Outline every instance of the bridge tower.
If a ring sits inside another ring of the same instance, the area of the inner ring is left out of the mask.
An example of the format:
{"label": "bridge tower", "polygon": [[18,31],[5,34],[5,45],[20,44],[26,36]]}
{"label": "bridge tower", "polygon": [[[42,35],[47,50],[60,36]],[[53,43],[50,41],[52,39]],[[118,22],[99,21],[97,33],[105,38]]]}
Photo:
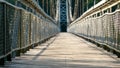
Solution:
{"label": "bridge tower", "polygon": [[67,30],[67,15],[66,10],[67,12],[66,5],[66,0],[60,0],[60,26],[61,32],[66,32]]}

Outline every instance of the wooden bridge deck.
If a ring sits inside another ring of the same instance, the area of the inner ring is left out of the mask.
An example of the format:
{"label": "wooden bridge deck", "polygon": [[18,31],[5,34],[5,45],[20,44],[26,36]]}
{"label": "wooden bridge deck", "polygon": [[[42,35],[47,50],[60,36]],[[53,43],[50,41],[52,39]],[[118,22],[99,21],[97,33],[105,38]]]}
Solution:
{"label": "wooden bridge deck", "polygon": [[69,33],[61,33],[54,37],[42,44],[41,44],[34,49],[29,49],[31,50],[19,57],[17,57],[11,62],[6,62],[6,66],[1,68],[120,68],[120,59],[116,56],[103,50],[104,49],[99,48],[93,44],[89,42],[88,42],[81,38]]}

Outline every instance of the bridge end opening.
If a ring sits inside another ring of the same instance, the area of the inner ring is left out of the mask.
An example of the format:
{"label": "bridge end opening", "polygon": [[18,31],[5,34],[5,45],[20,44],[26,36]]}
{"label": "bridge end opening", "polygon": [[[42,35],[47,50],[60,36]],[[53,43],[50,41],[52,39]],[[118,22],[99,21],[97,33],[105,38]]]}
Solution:
{"label": "bridge end opening", "polygon": [[[67,32],[67,22],[63,22],[59,23],[62,24],[60,26],[61,32]],[[64,24],[63,25],[63,23],[64,23]]]}

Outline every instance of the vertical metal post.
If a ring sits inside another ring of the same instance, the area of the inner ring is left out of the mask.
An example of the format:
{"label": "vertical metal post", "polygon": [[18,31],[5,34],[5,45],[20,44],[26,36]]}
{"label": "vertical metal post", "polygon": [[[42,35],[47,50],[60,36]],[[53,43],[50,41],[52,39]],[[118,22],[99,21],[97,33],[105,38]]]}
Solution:
{"label": "vertical metal post", "polygon": [[[8,24],[9,27],[8,22],[6,22],[7,12],[7,8],[5,3],[5,7],[3,8],[5,8],[4,11],[4,17],[5,29],[5,53],[6,55],[6,51],[7,41],[6,42],[7,38],[6,36],[7,34],[7,29],[6,29]],[[10,53],[7,57],[7,61],[11,61],[11,57],[12,57]],[[10,44],[9,43],[9,45],[10,45]],[[11,47],[10,46],[10,48],[11,48]]]}
{"label": "vertical metal post", "polygon": [[21,10],[18,10],[20,14],[18,15],[20,15],[19,19],[20,17],[19,25],[19,29],[18,27],[19,31],[18,33],[19,33],[18,37],[19,35],[19,42],[18,40],[19,44],[18,42],[19,50],[16,51],[16,56],[20,56],[21,51],[20,47],[21,49]]}
{"label": "vertical metal post", "polygon": [[[1,11],[2,15],[1,17],[4,19],[4,11],[5,7],[4,9],[4,4],[2,3],[0,3],[2,6],[3,11]],[[3,66],[4,64],[4,57],[0,58],[0,66]],[[5,54],[5,50],[4,39],[2,44],[3,44],[2,48],[3,46],[3,51],[2,55],[4,56]],[[0,22],[0,24],[4,24],[3,25],[2,29],[3,27],[3,33],[6,33],[4,31],[4,25],[5,27],[4,20],[3,21],[3,22]],[[5,39],[5,36],[2,38]],[[2,34],[4,35],[6,34]]]}
{"label": "vertical metal post", "polygon": [[6,4],[4,4],[4,14],[3,12],[4,16],[4,56],[6,53]]}

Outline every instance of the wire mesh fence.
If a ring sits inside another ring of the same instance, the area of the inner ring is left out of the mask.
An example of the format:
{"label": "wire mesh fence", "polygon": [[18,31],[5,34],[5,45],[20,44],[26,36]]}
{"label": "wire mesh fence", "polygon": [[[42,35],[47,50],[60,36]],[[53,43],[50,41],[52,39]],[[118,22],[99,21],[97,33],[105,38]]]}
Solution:
{"label": "wire mesh fence", "polygon": [[29,47],[33,47],[37,44],[57,34],[58,32],[59,34],[59,29],[57,25],[52,21],[48,19],[41,15],[42,17],[42,18],[36,15],[34,15],[34,14],[23,9],[18,8],[7,3],[1,2],[0,3],[0,28],[1,26],[0,31],[0,64],[3,63],[4,63],[4,61],[9,59],[10,61],[11,59],[12,58],[16,56],[21,54],[19,53],[23,53],[25,52],[29,49],[31,48]]}
{"label": "wire mesh fence", "polygon": [[118,9],[116,12],[110,13],[105,14],[99,17],[93,18],[86,18],[79,21],[75,23],[69,27],[68,31],[74,33],[78,35],[86,38],[96,42],[100,44],[102,44],[102,46],[106,45],[110,47],[111,48],[112,46],[113,50],[114,50],[118,52],[120,52],[120,12]]}

